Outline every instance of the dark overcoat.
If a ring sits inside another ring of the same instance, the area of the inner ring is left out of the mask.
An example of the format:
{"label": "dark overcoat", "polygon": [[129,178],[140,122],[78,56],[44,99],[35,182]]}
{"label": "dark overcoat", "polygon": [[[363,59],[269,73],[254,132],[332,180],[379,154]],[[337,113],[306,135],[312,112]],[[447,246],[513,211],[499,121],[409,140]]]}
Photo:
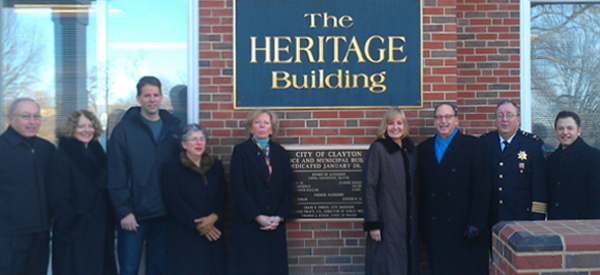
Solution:
{"label": "dark overcoat", "polygon": [[533,134],[518,130],[507,148],[502,151],[500,145],[500,138],[497,131],[491,131],[480,138],[486,145],[492,172],[492,196],[489,227],[501,221],[545,219],[547,195],[547,167],[544,143],[540,138]]}
{"label": "dark overcoat", "polygon": [[45,181],[45,171],[56,149],[51,143],[39,137],[25,138],[9,126],[5,132],[0,136],[0,236],[14,235],[31,233],[48,232],[50,219],[48,214]]}
{"label": "dark overcoat", "polygon": [[231,166],[231,191],[233,202],[231,238],[229,245],[228,274],[288,274],[288,266],[286,232],[285,222],[281,222],[276,230],[260,231],[260,225],[254,220],[258,215],[277,216],[287,219],[293,194],[292,171],[289,159],[284,148],[272,141],[269,142],[270,152],[270,162],[272,166],[272,174],[269,179],[269,172],[264,153],[250,138],[235,147],[232,155]]}
{"label": "dark overcoat", "polygon": [[[465,135],[458,131],[447,148],[439,165],[437,161],[434,147],[435,137],[429,138],[418,146],[418,164],[420,191],[420,216],[421,234],[426,244],[428,257],[432,274],[457,275],[473,275],[488,274],[489,236],[487,229],[487,222],[489,210],[491,191],[490,169],[484,144],[477,138]],[[481,235],[474,245],[467,245],[464,236],[465,229],[470,225],[479,228]]]}
{"label": "dark overcoat", "polygon": [[221,161],[212,158],[205,152],[202,157],[200,169],[190,169],[191,162],[187,158],[174,160],[163,165],[161,180],[165,200],[170,214],[167,227],[167,242],[165,266],[165,274],[224,274],[226,270],[224,239],[224,235],[216,241],[211,242],[204,236],[199,235],[194,220],[214,213],[219,217],[214,226],[223,233],[223,212],[227,199],[227,186],[225,180],[224,171]]}
{"label": "dark overcoat", "polygon": [[[402,142],[403,148],[386,135],[386,139],[378,139],[370,147],[363,165],[363,181],[362,188],[364,219],[364,229],[367,233],[365,268],[365,274],[419,274],[419,252],[417,222],[416,189],[417,154],[416,148],[410,138],[404,138]],[[381,230],[382,242],[375,242],[370,236],[368,232],[377,229]]]}
{"label": "dark overcoat", "polygon": [[549,195],[548,219],[600,219],[600,151],[586,144],[580,136],[569,146],[563,150],[560,145],[548,158],[549,184]]}
{"label": "dark overcoat", "polygon": [[59,144],[59,148],[55,153],[47,173],[48,177],[48,197],[51,213],[54,218],[53,235],[52,266],[53,274],[116,274],[116,264],[114,252],[114,238],[115,224],[113,211],[111,206],[106,183],[107,161],[106,155],[100,144],[96,141],[91,141],[87,147],[75,138],[69,138],[61,137]]}

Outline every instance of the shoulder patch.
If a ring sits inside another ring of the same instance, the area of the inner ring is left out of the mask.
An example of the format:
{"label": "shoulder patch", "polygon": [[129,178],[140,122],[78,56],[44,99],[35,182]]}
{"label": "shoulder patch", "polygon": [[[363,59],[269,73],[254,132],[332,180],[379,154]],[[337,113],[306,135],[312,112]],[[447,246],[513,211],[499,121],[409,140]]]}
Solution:
{"label": "shoulder patch", "polygon": [[540,141],[540,137],[535,134],[524,131],[522,131],[523,136],[526,137],[527,137],[536,141]]}

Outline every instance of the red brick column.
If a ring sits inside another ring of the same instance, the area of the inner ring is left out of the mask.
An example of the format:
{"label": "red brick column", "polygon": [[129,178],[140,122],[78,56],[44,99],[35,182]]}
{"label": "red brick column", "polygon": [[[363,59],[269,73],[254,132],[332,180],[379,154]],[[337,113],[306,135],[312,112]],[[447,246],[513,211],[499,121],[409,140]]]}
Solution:
{"label": "red brick column", "polygon": [[600,220],[566,220],[562,221],[538,221],[498,223],[493,230],[493,275],[523,274],[532,275],[563,275],[567,274],[588,275],[600,275]]}

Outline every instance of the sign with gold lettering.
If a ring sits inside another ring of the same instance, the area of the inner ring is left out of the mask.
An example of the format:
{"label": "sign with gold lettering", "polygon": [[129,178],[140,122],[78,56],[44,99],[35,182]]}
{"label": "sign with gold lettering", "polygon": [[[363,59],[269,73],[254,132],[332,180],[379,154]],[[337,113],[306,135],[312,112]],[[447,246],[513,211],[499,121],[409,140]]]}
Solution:
{"label": "sign with gold lettering", "polygon": [[234,69],[234,109],[250,109],[262,107],[280,109],[371,107],[380,108],[389,106],[422,107],[422,32],[421,1],[409,0],[235,0]]}
{"label": "sign with gold lettering", "polygon": [[361,188],[362,184],[362,167],[368,147],[356,145],[352,146],[325,146],[321,147],[307,146],[285,146],[293,169],[294,185],[294,195],[290,212],[289,219],[363,219],[363,213]]}

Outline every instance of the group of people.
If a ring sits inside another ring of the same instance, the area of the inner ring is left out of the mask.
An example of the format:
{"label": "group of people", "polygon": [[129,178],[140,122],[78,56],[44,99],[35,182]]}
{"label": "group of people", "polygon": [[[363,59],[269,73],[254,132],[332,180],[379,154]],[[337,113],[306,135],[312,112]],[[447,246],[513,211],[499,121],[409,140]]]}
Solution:
{"label": "group of people", "polygon": [[[229,249],[224,248],[223,215],[228,196],[223,163],[207,154],[206,148],[209,137],[206,128],[199,124],[180,125],[180,119],[159,107],[163,98],[160,81],[151,75],[139,79],[136,98],[140,106],[130,108],[112,131],[107,154],[98,141],[103,132],[100,120],[88,110],[73,111],[57,129],[58,147],[36,135],[41,125],[41,107],[31,98],[19,98],[10,105],[8,113],[10,125],[0,139],[0,274],[46,274],[49,257],[50,229],[52,233],[52,274],[117,274],[114,243],[116,226],[119,274],[138,274],[142,253],[145,247],[146,274],[287,274],[288,265],[285,223],[293,196],[292,169],[284,148],[272,140],[278,132],[277,116],[269,110],[257,110],[249,114],[245,126],[247,140],[235,146],[230,162],[230,186],[233,203]],[[409,126],[402,110],[394,106],[385,113],[377,132],[377,140],[370,146],[363,168],[364,229],[367,233],[365,268],[367,274],[419,274],[419,240],[425,241],[432,274],[487,274],[491,227],[500,221],[548,219],[600,219],[600,151],[587,145],[581,137],[581,120],[575,112],[561,111],[553,124],[560,145],[547,160],[543,141],[535,135],[521,130],[518,106],[508,99],[498,104],[495,114],[497,129],[478,138],[460,133],[457,109],[452,103],[441,103],[435,107],[433,120],[438,133],[416,146],[409,136]]]}
{"label": "group of people", "polygon": [[112,131],[106,153],[98,141],[103,132],[100,121],[94,114],[86,110],[73,111],[56,130],[58,148],[37,135],[42,119],[39,104],[30,98],[18,98],[8,107],[9,127],[0,137],[0,257],[0,274],[47,274],[50,236],[52,230],[52,274],[117,274],[114,243],[116,227],[118,270],[119,274],[138,274],[142,255],[145,247],[146,274],[283,274],[288,272],[285,221],[289,212],[293,191],[291,165],[283,147],[271,140],[278,132],[276,115],[268,110],[257,110],[249,114],[246,123],[247,141],[235,146],[231,160],[231,191],[233,202],[231,236],[226,252],[223,237],[223,214],[228,197],[223,164],[205,151],[209,137],[206,128],[199,124],[180,125],[180,119],[159,107],[163,98],[160,79],[145,75],[137,84],[137,100],[140,106],[130,108]]}
{"label": "group of people", "polygon": [[537,135],[520,130],[519,108],[513,101],[503,100],[497,105],[494,116],[497,129],[478,138],[461,133],[457,128],[459,124],[457,109],[453,103],[444,102],[435,107],[433,120],[437,133],[416,147],[409,136],[409,126],[402,110],[394,107],[385,112],[377,133],[378,138],[369,148],[363,168],[363,185],[364,229],[367,233],[365,268],[366,274],[419,274],[419,240],[425,242],[431,274],[465,275],[489,274],[490,236],[491,228],[500,221],[558,219],[600,219],[600,151],[587,145],[580,136],[582,130],[579,115],[570,111],[559,111],[554,123],[554,129],[560,145],[547,159],[543,141]]}

